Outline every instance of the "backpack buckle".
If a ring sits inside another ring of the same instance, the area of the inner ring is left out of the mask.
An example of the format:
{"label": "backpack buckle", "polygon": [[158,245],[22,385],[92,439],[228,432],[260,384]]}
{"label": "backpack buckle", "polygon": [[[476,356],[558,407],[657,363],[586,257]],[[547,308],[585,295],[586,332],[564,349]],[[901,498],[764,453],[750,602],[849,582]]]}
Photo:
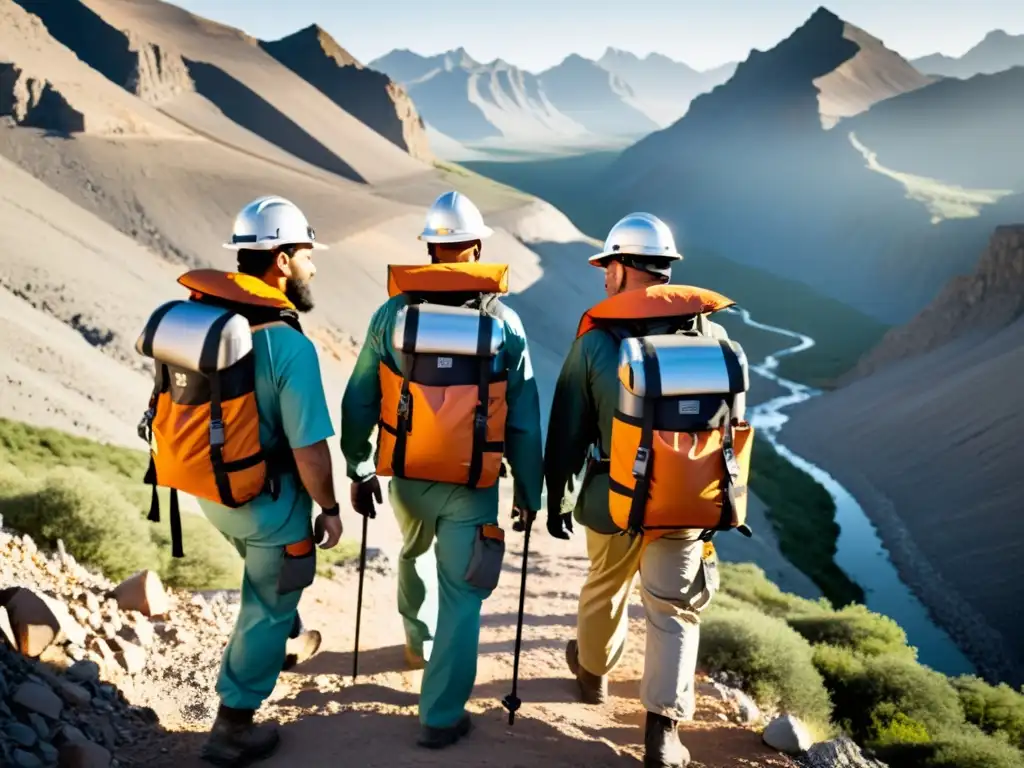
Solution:
{"label": "backpack buckle", "polygon": [[649,468],[650,450],[645,447],[638,447],[632,471],[633,479],[640,480],[646,476]]}
{"label": "backpack buckle", "polygon": [[402,393],[399,398],[398,407],[398,415],[403,418],[407,418],[410,411],[410,403],[411,397],[409,393]]}
{"label": "backpack buckle", "polygon": [[728,472],[734,481],[740,477],[740,468],[733,449],[731,446],[727,446],[722,449],[725,464]]}
{"label": "backpack buckle", "polygon": [[223,422],[218,419],[214,420],[211,420],[209,430],[209,441],[211,446],[222,446],[225,442],[225,432]]}
{"label": "backpack buckle", "polygon": [[152,423],[155,416],[154,410],[150,407],[144,414],[137,427],[137,434],[142,440],[148,444],[152,444]]}

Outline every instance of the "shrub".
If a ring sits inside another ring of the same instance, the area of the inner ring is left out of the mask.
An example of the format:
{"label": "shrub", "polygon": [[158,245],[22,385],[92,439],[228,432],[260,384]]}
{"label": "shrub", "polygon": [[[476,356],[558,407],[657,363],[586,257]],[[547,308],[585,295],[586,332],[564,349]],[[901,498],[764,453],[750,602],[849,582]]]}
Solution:
{"label": "shrub", "polygon": [[241,583],[243,566],[242,560],[237,551],[209,521],[205,516],[181,511],[184,558],[172,558],[168,516],[162,515],[161,524],[150,524],[150,533],[160,553],[160,572],[165,583],[180,588],[194,590],[219,589],[238,589]]}
{"label": "shrub", "polygon": [[702,622],[699,663],[710,671],[726,671],[739,677],[743,688],[764,706],[782,709],[800,717],[822,735],[828,732],[831,704],[821,676],[813,666],[811,645],[782,621],[750,609],[727,609],[719,606],[709,611]]}
{"label": "shrub", "polygon": [[79,467],[103,474],[106,479],[121,478],[140,482],[145,470],[148,459],[145,452],[104,444],[49,428],[43,428],[5,419],[0,419],[0,459],[10,462],[24,470],[48,469],[57,466]]}
{"label": "shrub", "polygon": [[892,768],[1024,768],[1024,755],[1004,741],[973,729],[968,728],[958,732],[941,736],[929,744],[908,744],[883,747],[876,750],[878,756]]}
{"label": "shrub", "polygon": [[910,725],[900,715],[924,727],[932,738],[958,731],[964,725],[963,714],[957,694],[945,676],[920,665],[914,660],[903,655],[864,657],[849,649],[832,646],[819,646],[814,652],[814,662],[832,696],[836,718],[857,740],[871,742]]}
{"label": "shrub", "polygon": [[1004,734],[1011,743],[1024,751],[1024,694],[1016,691],[1004,683],[997,686],[993,686],[974,676],[961,676],[951,681],[958,694],[968,722],[977,726],[983,731],[990,734]]}
{"label": "shrub", "polygon": [[889,617],[870,611],[864,605],[847,605],[839,611],[829,612],[817,610],[812,613],[801,613],[787,617],[788,624],[813,644],[825,643],[849,648],[866,655],[896,654],[916,658],[916,649],[907,645],[907,638],[903,629]]}
{"label": "shrub", "polygon": [[720,564],[722,569],[721,586],[722,593],[733,596],[758,609],[771,615],[783,617],[794,612],[831,611],[831,604],[824,598],[813,601],[781,591],[777,585],[769,580],[761,568],[752,563],[728,563],[724,562]]}
{"label": "shrub", "polygon": [[41,545],[52,548],[60,538],[78,561],[102,571],[111,580],[123,579],[142,568],[152,568],[159,558],[146,522],[135,507],[125,500],[114,486],[85,469],[61,467],[51,470],[37,487],[0,501],[0,511],[7,525],[31,536]]}
{"label": "shrub", "polygon": [[966,731],[937,738],[934,746],[934,751],[927,759],[926,765],[930,768],[1024,768],[1024,755],[1019,751],[1002,740],[987,735],[979,731]]}
{"label": "shrub", "polygon": [[3,462],[0,462],[0,500],[25,493],[28,489],[31,482],[21,470],[12,464]]}

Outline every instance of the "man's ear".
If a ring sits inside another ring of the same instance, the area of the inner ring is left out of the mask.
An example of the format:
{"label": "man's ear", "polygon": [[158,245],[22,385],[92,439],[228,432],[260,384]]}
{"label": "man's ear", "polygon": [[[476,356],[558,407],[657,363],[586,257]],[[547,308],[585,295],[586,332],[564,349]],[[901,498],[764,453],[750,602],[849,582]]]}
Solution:
{"label": "man's ear", "polygon": [[283,248],[276,251],[275,264],[278,270],[287,277],[291,276],[290,256]]}

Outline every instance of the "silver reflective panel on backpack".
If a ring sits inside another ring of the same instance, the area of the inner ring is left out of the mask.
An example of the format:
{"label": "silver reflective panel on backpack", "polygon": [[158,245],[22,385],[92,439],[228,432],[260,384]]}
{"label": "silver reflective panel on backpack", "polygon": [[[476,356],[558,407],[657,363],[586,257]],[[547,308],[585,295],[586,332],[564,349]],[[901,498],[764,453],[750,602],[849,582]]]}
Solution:
{"label": "silver reflective panel on backpack", "polygon": [[[248,321],[243,317],[227,310],[193,301],[177,300],[163,305],[152,314],[135,345],[136,351],[171,365],[197,372],[209,372],[229,368],[252,351],[252,335]],[[209,351],[209,360],[203,360],[204,349]],[[151,337],[151,349],[146,348],[147,337]],[[222,326],[220,322],[226,316],[230,317]]]}
{"label": "silver reflective panel on backpack", "polygon": [[[690,395],[721,394],[725,395],[745,392],[749,386],[749,375],[746,357],[740,345],[733,341],[726,341],[727,351],[719,340],[707,337],[668,334],[624,339],[620,345],[619,364],[619,380],[628,393],[637,397],[645,397],[653,384],[661,384],[652,388],[663,397],[676,397]],[[650,344],[661,382],[647,382],[644,367],[644,341]],[[729,372],[730,364],[741,373],[740,380],[731,382]]]}
{"label": "silver reflective panel on backpack", "polygon": [[[481,322],[488,325],[484,332],[489,341],[485,356],[494,357],[499,351],[503,343],[502,325],[497,318],[481,313],[477,309],[430,304],[419,304],[402,307],[397,314],[392,340],[397,353],[442,354],[469,356],[477,356]],[[415,313],[415,332],[411,347],[406,348],[405,339],[410,313]]]}

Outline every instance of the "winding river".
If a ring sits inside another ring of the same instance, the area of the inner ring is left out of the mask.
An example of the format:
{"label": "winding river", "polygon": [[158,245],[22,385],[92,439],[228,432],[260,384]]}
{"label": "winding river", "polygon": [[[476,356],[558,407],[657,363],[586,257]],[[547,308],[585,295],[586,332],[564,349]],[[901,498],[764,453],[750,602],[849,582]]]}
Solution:
{"label": "winding river", "polygon": [[951,675],[975,672],[974,667],[945,631],[934,623],[923,604],[900,578],[872,523],[853,496],[828,473],[791,451],[779,441],[779,433],[788,418],[784,410],[821,394],[819,390],[780,377],[777,373],[780,358],[808,350],[816,344],[811,337],[755,321],[745,309],[733,309],[732,313],[740,315],[745,325],[796,340],[796,344],[766,357],[761,363],[750,365],[750,370],[780,386],[786,393],[749,408],[748,420],[778,453],[820,483],[834,500],[839,532],[835,562],[864,591],[867,608],[892,618],[905,630],[910,644],[917,647],[919,661],[936,670]]}

